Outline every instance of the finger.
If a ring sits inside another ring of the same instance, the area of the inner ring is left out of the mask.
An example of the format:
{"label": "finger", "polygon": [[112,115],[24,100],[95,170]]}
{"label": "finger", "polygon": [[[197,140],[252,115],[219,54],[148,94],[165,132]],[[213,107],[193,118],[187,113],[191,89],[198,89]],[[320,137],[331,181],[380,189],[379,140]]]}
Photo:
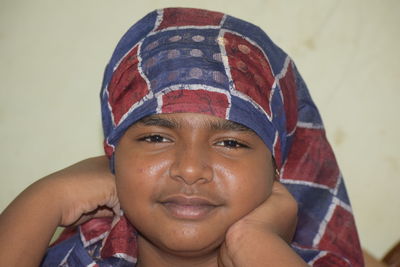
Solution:
{"label": "finger", "polygon": [[280,214],[281,220],[280,225],[286,225],[286,230],[280,233],[281,237],[287,242],[290,243],[295,233],[298,217],[297,219],[298,207],[297,202],[292,195],[282,183],[276,181],[273,185],[272,192],[271,196],[269,200],[271,205],[275,206],[280,207]]}
{"label": "finger", "polygon": [[230,257],[228,253],[228,249],[226,246],[226,242],[223,242],[219,250],[218,263],[218,267],[234,267],[233,261]]}
{"label": "finger", "polygon": [[286,195],[291,197],[292,196],[291,194],[283,184],[278,181],[274,181],[272,187],[272,193],[274,193]]}
{"label": "finger", "polygon": [[113,217],[114,215],[114,213],[112,209],[107,207],[100,207],[95,210],[87,213],[82,214],[77,221],[76,221],[72,224],[66,226],[77,226],[82,224],[94,218],[109,217]]}
{"label": "finger", "polygon": [[122,213],[121,209],[120,204],[118,201],[117,205],[115,205],[112,209],[115,215],[118,216],[122,216]]}
{"label": "finger", "polygon": [[268,199],[244,218],[243,220],[255,225],[261,225],[261,227],[266,227],[278,235],[288,243],[290,243],[295,232],[297,221],[297,202],[284,185],[277,181],[273,183],[271,194]]}

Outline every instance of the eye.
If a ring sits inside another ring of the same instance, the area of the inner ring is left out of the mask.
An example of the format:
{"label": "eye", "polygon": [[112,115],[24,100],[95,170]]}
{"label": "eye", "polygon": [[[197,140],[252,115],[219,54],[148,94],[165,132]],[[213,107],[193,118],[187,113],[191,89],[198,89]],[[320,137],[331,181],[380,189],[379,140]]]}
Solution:
{"label": "eye", "polygon": [[156,134],[154,135],[150,135],[142,137],[137,140],[150,143],[164,143],[172,141],[160,135],[156,135]]}
{"label": "eye", "polygon": [[217,146],[221,146],[224,147],[231,149],[245,148],[249,148],[248,146],[242,143],[235,140],[231,140],[227,139],[229,140],[223,140],[216,143]]}

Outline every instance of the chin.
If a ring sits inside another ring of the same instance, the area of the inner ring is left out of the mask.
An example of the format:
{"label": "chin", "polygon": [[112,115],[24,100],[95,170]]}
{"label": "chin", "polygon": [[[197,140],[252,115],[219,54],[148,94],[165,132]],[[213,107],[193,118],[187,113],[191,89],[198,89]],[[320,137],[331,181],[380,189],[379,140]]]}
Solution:
{"label": "chin", "polygon": [[163,244],[165,250],[172,254],[177,256],[192,257],[199,257],[204,255],[217,253],[217,249],[221,246],[223,240],[219,241],[220,240],[214,240],[211,242],[204,240],[195,239],[189,240],[183,240],[178,238],[172,242],[168,242],[165,244]]}
{"label": "chin", "polygon": [[215,253],[216,249],[221,245],[224,240],[224,231],[221,235],[216,232],[203,231],[194,227],[187,227],[183,226],[177,230],[165,229],[165,233],[160,233],[159,236],[154,239],[152,243],[154,244],[163,250],[175,255],[180,256],[194,257],[199,256],[203,256],[206,254],[210,254]]}

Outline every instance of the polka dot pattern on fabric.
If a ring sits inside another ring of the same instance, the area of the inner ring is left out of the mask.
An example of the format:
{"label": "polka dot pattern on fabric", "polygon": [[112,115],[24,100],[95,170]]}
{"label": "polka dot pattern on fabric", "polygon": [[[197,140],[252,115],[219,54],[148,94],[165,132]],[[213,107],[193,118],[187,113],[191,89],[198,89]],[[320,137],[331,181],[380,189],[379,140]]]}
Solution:
{"label": "polka dot pattern on fabric", "polygon": [[261,76],[257,74],[254,74],[253,77],[255,81],[258,86],[263,87],[267,85],[267,81]]}
{"label": "polka dot pattern on fabric", "polygon": [[213,57],[213,59],[219,62],[223,62],[222,61],[221,53],[214,53],[212,57]]}
{"label": "polka dot pattern on fabric", "polygon": [[158,45],[159,47],[159,42],[157,41],[155,41],[151,43],[144,49],[148,51],[153,49],[157,47]]}
{"label": "polka dot pattern on fabric", "polygon": [[203,56],[203,52],[201,50],[197,49],[193,49],[190,51],[190,55],[194,57],[201,57]]}
{"label": "polka dot pattern on fabric", "polygon": [[248,70],[248,68],[246,64],[242,61],[238,61],[236,64],[236,65],[240,71],[245,72],[249,71]]}
{"label": "polka dot pattern on fabric", "polygon": [[198,78],[202,77],[203,73],[203,71],[199,68],[192,68],[189,73],[190,78],[200,79]]}
{"label": "polka dot pattern on fabric", "polygon": [[176,49],[172,49],[174,50],[169,50],[167,55],[168,59],[171,59],[176,58],[180,56],[180,51]]}
{"label": "polka dot pattern on fabric", "polygon": [[179,76],[179,72],[177,71],[173,71],[169,73],[167,78],[168,80],[168,81],[172,82],[176,80],[176,78],[177,80]]}
{"label": "polka dot pattern on fabric", "polygon": [[157,60],[153,57],[149,59],[145,62],[145,67],[148,68],[150,68],[156,64]]}
{"label": "polka dot pattern on fabric", "polygon": [[203,42],[205,39],[205,37],[201,35],[196,35],[192,37],[192,40],[196,42]]}
{"label": "polka dot pattern on fabric", "polygon": [[241,44],[240,45],[239,43],[238,48],[241,52],[245,54],[249,54],[251,51],[249,47],[245,45]]}
{"label": "polka dot pattern on fabric", "polygon": [[177,35],[170,37],[168,40],[171,42],[177,42],[181,40],[183,38],[179,35]]}
{"label": "polka dot pattern on fabric", "polygon": [[222,84],[227,82],[228,80],[226,76],[222,73],[218,71],[213,71],[212,74],[213,80],[217,82],[218,83]]}

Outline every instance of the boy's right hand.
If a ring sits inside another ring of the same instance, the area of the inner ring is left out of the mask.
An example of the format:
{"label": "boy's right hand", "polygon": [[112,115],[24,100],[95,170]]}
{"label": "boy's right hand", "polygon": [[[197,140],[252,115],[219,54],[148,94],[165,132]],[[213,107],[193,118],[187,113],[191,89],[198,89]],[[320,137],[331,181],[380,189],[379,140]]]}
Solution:
{"label": "boy's right hand", "polygon": [[[0,215],[0,257],[2,266],[38,266],[45,253],[51,238],[58,226],[78,225],[94,217],[112,216],[119,213],[119,202],[117,197],[114,176],[109,172],[107,159],[105,156],[87,159],[41,179],[30,186],[19,195]],[[34,239],[35,245],[31,244]]]}
{"label": "boy's right hand", "polygon": [[53,189],[57,196],[60,207],[60,212],[59,225],[63,226],[78,225],[92,218],[96,217],[113,216],[113,214],[119,214],[120,207],[116,191],[114,175],[109,171],[108,164],[108,159],[104,156],[100,156],[84,160],[46,177],[38,182],[38,186],[48,186]]}

